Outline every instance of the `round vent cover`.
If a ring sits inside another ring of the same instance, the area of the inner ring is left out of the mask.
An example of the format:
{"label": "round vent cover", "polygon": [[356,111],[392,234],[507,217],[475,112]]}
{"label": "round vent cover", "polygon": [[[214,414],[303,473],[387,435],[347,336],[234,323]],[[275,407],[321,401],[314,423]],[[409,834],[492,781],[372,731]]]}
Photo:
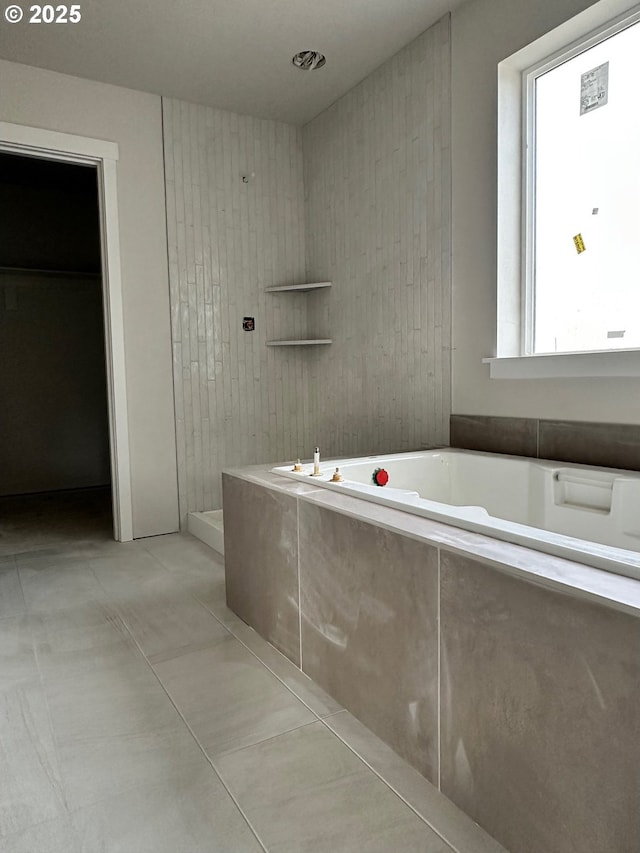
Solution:
{"label": "round vent cover", "polygon": [[314,70],[320,68],[325,65],[326,59],[324,55],[316,51],[307,50],[297,53],[292,59],[292,63],[297,67],[304,70]]}

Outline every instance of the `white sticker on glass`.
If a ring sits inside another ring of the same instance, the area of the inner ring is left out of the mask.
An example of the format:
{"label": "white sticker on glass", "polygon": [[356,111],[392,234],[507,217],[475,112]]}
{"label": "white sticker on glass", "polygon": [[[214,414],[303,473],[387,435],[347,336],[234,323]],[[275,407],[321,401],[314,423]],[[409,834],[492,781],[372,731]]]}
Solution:
{"label": "white sticker on glass", "polygon": [[580,100],[580,114],[583,115],[607,104],[608,100],[608,88],[609,62],[606,62],[586,72],[581,75]]}

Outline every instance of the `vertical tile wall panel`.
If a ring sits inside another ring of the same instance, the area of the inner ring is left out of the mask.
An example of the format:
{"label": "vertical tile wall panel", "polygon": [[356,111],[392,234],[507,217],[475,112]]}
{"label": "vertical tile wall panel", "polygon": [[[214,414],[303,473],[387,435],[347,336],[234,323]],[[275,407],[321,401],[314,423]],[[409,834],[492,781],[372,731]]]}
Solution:
{"label": "vertical tile wall panel", "polygon": [[[450,216],[449,20],[446,16],[303,129],[288,125],[163,98],[169,257],[179,489],[182,525],[189,511],[221,506],[220,473],[224,466],[308,456],[313,445],[320,444],[324,454],[355,454],[407,449],[447,442],[450,408]],[[332,290],[306,295],[267,295],[265,287],[305,280],[333,280]],[[267,348],[266,339],[305,336],[333,336],[334,344],[326,349]],[[244,333],[240,326],[244,315],[256,316],[256,332]],[[244,184],[242,174],[256,174]]]}
{"label": "vertical tile wall panel", "polygon": [[310,362],[312,435],[326,454],[356,454],[408,449],[447,442],[450,399],[450,187],[449,16],[445,17],[303,128],[307,277],[334,281],[329,296],[329,325],[334,343]]}
{"label": "vertical tile wall panel", "polygon": [[[163,98],[167,214],[180,510],[183,527],[188,512],[221,507],[221,471],[224,466],[280,460],[309,455],[311,444],[307,354],[302,348],[266,348],[266,339],[303,333],[307,319],[307,303],[298,296],[290,298],[265,294],[265,287],[304,281],[305,269],[302,133],[300,128]],[[242,332],[242,320],[245,315],[256,317],[256,332]],[[243,184],[242,176],[253,172],[256,176]]]}

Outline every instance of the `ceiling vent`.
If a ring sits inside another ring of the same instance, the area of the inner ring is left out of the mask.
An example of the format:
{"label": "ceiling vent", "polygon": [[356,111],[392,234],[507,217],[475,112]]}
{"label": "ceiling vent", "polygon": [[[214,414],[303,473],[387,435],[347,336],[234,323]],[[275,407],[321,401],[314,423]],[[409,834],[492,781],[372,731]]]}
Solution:
{"label": "ceiling vent", "polygon": [[308,50],[297,53],[292,59],[293,66],[305,70],[314,70],[320,68],[326,64],[326,59],[324,55],[316,51]]}

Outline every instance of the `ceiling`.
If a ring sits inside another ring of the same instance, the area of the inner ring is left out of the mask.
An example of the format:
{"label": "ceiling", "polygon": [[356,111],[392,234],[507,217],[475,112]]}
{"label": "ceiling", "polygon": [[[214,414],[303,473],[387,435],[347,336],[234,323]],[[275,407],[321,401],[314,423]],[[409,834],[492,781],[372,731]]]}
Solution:
{"label": "ceiling", "polygon": [[[82,19],[78,24],[28,24],[30,2],[17,0],[26,15],[19,24],[0,23],[0,58],[69,74],[238,112],[302,125],[314,117],[457,4],[456,0],[80,0]],[[327,65],[314,71],[301,71],[291,64],[292,55],[302,50],[316,50],[326,55]]]}

